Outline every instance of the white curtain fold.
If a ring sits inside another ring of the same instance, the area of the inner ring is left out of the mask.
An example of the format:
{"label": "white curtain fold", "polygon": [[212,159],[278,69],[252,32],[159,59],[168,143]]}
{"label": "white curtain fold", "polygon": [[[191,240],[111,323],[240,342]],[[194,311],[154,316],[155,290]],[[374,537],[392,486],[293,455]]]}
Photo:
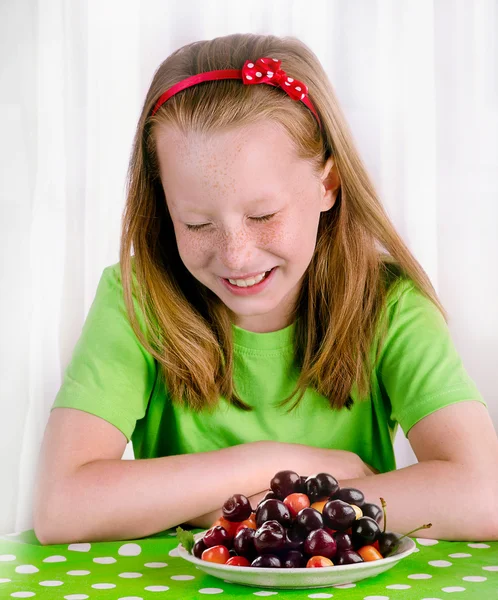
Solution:
{"label": "white curtain fold", "polygon": [[[431,278],[449,314],[451,331],[468,371],[476,381],[498,427],[498,392],[495,373],[498,367],[498,109],[498,5],[496,0],[276,0],[269,2],[129,0],[4,0],[0,5],[0,251],[1,263],[0,428],[0,534],[32,527],[32,491],[38,453],[49,410],[91,304],[103,267],[118,261],[126,172],[137,119],[153,73],[164,58],[183,44],[239,31],[299,36],[317,54],[330,77],[363,158],[396,227]],[[396,451],[400,467],[416,460],[404,436],[397,436]]]}

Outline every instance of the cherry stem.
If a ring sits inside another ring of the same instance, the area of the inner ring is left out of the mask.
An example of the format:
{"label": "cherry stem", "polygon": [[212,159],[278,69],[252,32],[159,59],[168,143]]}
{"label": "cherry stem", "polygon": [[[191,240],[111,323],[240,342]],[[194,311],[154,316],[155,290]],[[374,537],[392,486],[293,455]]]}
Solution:
{"label": "cherry stem", "polygon": [[387,532],[386,531],[387,516],[386,515],[386,503],[385,501],[381,496],[380,499],[382,507],[384,520],[383,533]]}
{"label": "cherry stem", "polygon": [[402,536],[395,542],[386,556],[390,555],[396,551],[400,544],[402,539],[412,534],[413,533],[422,529],[427,529],[431,527],[432,527],[432,523],[428,523],[421,526],[407,533]]}

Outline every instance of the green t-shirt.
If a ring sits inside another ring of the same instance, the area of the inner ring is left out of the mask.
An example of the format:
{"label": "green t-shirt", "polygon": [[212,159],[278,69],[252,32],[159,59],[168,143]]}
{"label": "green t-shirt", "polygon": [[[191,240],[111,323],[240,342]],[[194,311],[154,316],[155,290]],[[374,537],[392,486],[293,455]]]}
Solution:
{"label": "green t-shirt", "polygon": [[132,440],[136,459],[208,451],[257,440],[272,440],[354,452],[365,462],[382,472],[397,468],[392,444],[399,423],[405,434],[422,418],[443,407],[460,401],[477,400],[486,404],[466,371],[451,339],[446,323],[437,308],[418,291],[410,280],[400,279],[390,288],[385,308],[388,312],[389,328],[381,353],[373,371],[370,397],[361,400],[352,392],[354,403],[351,409],[333,410],[327,399],[311,389],[307,390],[297,408],[289,413],[273,405],[293,392],[299,372],[293,361],[292,341],[295,323],[279,331],[267,333],[254,333],[232,325],[234,338],[234,381],[240,398],[255,409],[249,412],[240,410],[221,399],[215,411],[190,412],[172,401],[162,382],[157,362],[142,346],[131,328],[124,304],[120,267],[119,262],[104,269],[95,296],[53,406],[76,408],[101,417],[120,429],[128,440]]}

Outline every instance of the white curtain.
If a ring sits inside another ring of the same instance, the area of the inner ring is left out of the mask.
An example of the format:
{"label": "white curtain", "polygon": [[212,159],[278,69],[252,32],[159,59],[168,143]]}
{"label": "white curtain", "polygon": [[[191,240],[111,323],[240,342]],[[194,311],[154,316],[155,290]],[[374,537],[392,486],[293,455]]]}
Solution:
{"label": "white curtain", "polygon": [[[497,54],[498,5],[496,0],[282,0],[263,1],[201,0],[3,0],[0,4],[0,254],[1,258],[0,435],[0,533],[31,528],[32,487],[38,452],[48,414],[105,266],[117,262],[126,170],[137,118],[154,70],[167,55],[185,43],[235,32],[255,32],[297,36],[307,43],[323,62],[346,114],[361,153],[394,222],[433,281],[449,313],[452,333],[470,374],[474,377],[498,426],[498,266],[498,67]],[[395,443],[400,467],[415,460],[404,437],[400,435]]]}

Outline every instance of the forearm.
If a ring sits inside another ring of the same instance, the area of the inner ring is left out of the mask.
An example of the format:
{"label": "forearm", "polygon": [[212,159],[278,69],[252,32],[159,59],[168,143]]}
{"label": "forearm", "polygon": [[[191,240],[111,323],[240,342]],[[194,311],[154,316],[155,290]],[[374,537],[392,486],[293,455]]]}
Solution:
{"label": "forearm", "polygon": [[[319,472],[328,472],[337,478],[344,477],[356,477],[361,478],[373,475],[377,470],[361,461],[357,455],[347,451],[323,449],[296,444],[286,444],[287,448],[286,452],[289,456],[289,467],[298,471],[300,475],[309,475]],[[207,529],[222,515],[221,507],[214,511],[206,513],[188,521],[186,524],[196,527]],[[258,504],[270,489],[270,480],[265,489],[249,498],[254,511]],[[300,463],[290,455],[298,451]],[[231,493],[237,493],[236,489]]]}
{"label": "forearm", "polygon": [[279,457],[265,450],[265,442],[256,442],[209,452],[138,460],[99,460],[81,466],[51,491],[50,498],[42,498],[43,507],[37,510],[38,520],[35,524],[35,531],[41,542],[49,544],[77,541],[98,541],[140,538],[175,526],[208,511],[217,510],[236,489],[249,497],[261,490],[279,467]]}
{"label": "forearm", "polygon": [[447,540],[457,540],[478,541],[498,539],[498,533],[496,527],[496,498],[492,498],[491,486],[483,483],[483,476],[472,475],[471,469],[455,463],[439,460],[428,460],[398,470],[372,476],[367,478],[340,480],[340,487],[356,487],[364,493],[367,501],[380,505],[380,497],[385,499],[387,506],[387,528],[391,531],[406,533],[417,527],[427,523],[432,523],[432,527],[416,533],[415,537],[422,537]]}

